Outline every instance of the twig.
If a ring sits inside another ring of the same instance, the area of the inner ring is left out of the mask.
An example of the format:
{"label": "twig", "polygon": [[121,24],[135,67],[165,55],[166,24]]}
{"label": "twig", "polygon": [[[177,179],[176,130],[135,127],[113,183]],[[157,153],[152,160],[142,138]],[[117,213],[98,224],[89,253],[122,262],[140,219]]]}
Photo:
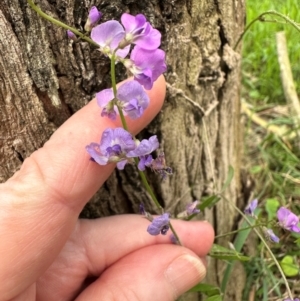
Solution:
{"label": "twig", "polygon": [[179,95],[183,97],[188,101],[194,106],[200,110],[201,114],[201,115],[206,117],[210,115],[212,111],[216,108],[219,103],[217,99],[214,100],[209,106],[206,110],[201,106],[193,100],[186,95],[182,89],[179,89],[172,86],[168,83],[167,82],[167,87],[169,90],[171,94],[175,94]]}
{"label": "twig", "polygon": [[281,173],[282,176],[297,184],[300,184],[300,180],[293,177],[286,173]]}
{"label": "twig", "polygon": [[276,40],[278,57],[279,67],[280,65],[281,80],[284,92],[285,97],[288,104],[289,104],[293,107],[293,111],[291,108],[291,114],[295,119],[296,126],[299,130],[300,122],[300,106],[299,101],[294,83],[293,78],[292,72],[288,55],[288,52],[285,34],[284,31],[276,33]]}
{"label": "twig", "polygon": [[254,112],[250,109],[249,110],[249,106],[246,102],[242,101],[241,106],[242,112],[246,114],[251,120],[269,132],[273,133],[283,140],[285,143],[287,139],[292,140],[296,136],[295,132],[291,132],[290,134],[287,134],[288,130],[286,127],[279,127],[275,125],[269,125],[268,122],[261,118]]}
{"label": "twig", "polygon": [[169,90],[171,94],[175,94],[180,95],[186,99],[188,101],[194,106],[198,108],[203,116],[205,115],[205,111],[201,106],[186,95],[182,89],[179,89],[174,87],[168,83],[167,82],[167,87]]}

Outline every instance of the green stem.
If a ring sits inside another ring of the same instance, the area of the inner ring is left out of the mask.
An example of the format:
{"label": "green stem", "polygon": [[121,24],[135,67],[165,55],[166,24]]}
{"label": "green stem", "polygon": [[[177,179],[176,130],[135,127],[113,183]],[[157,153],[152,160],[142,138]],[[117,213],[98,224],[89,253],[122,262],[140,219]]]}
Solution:
{"label": "green stem", "polygon": [[[268,244],[259,231],[254,227],[253,228],[253,229],[264,245],[265,247],[268,251],[273,261],[277,267],[281,275],[285,285],[290,299],[293,300],[293,296],[290,289],[288,282],[282,269],[274,254],[273,253]],[[221,195],[222,198],[226,201],[232,206],[233,206],[236,211],[242,216],[244,217],[244,218],[250,226],[254,226],[249,219],[234,203],[229,201],[224,195]]]}
{"label": "green stem", "polygon": [[228,236],[232,234],[239,233],[239,232],[255,228],[255,227],[259,227],[264,225],[258,224],[254,225],[247,227],[243,227],[245,228],[238,229],[234,231],[228,232],[224,234],[222,234],[215,236],[215,239]]}
{"label": "green stem", "polygon": [[[161,210],[162,214],[164,212],[163,208],[160,204],[155,195],[149,184],[145,175],[143,171],[138,170],[139,172],[139,174],[143,184],[150,195],[155,204],[159,210]],[[138,164],[138,160],[136,157],[135,160],[136,164]]]}
{"label": "green stem", "polygon": [[[115,60],[115,56],[116,50],[115,50],[112,55],[111,60],[111,77],[112,87],[115,99],[117,96],[117,92],[116,81],[115,64],[116,63]],[[125,120],[123,125],[123,123],[122,121],[123,127],[125,123],[126,125],[126,121]]]}
{"label": "green stem", "polygon": [[[253,24],[257,21],[265,22],[264,21],[263,16],[268,15],[275,15],[275,16],[283,18],[285,21],[294,27],[300,32],[300,25],[293,20],[286,16],[278,12],[271,10],[269,11],[267,11],[261,14],[256,18],[253,20],[248,24],[243,32],[236,43],[233,49],[236,50],[237,47],[241,41],[244,36]],[[271,20],[268,20],[268,22],[271,22]],[[276,22],[275,20],[272,22]]]}
{"label": "green stem", "polygon": [[170,221],[169,224],[171,230],[177,241],[179,245],[183,246],[183,245],[180,240],[179,237],[176,232],[171,223]]}
{"label": "green stem", "polygon": [[67,25],[64,23],[50,16],[45,13],[37,6],[36,6],[32,0],[27,0],[28,3],[33,10],[39,15],[45,19],[58,26],[63,28],[67,30],[71,30],[71,31],[82,39],[92,44],[97,47],[99,47],[100,46],[91,39],[84,34],[77,30],[77,29]]}
{"label": "green stem", "polygon": [[[111,57],[111,77],[112,87],[115,100],[116,98],[117,100],[117,89],[116,82],[115,65],[115,54],[117,50],[117,48],[113,53]],[[122,124],[123,128],[127,131],[128,131],[128,128],[125,117],[122,110],[119,106],[117,106],[119,114]]]}
{"label": "green stem", "polygon": [[[147,191],[150,195],[157,208],[163,213],[164,211],[163,207],[160,204],[155,195],[148,182],[144,172],[139,170],[138,170],[141,180],[143,184]],[[117,88],[116,84],[115,67],[115,54],[117,50],[117,48],[112,55],[111,60],[111,73],[112,87],[115,100],[116,98],[117,100]],[[118,105],[118,111],[120,116],[123,128],[128,131],[128,128],[125,117],[122,110]],[[182,244],[176,232],[171,223],[170,221],[169,223],[170,229],[175,237],[179,245],[183,245]],[[137,166],[139,162],[137,158],[133,158]]]}

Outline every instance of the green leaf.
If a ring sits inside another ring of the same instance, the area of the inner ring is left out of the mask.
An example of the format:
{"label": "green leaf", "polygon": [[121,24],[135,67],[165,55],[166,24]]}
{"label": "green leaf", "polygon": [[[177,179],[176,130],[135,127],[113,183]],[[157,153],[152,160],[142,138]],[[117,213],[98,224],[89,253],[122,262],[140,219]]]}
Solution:
{"label": "green leaf", "polygon": [[209,254],[209,256],[213,257],[214,258],[230,261],[233,260],[246,261],[250,260],[250,258],[246,256],[245,256],[238,252],[234,250],[228,249],[222,246],[215,244],[213,244],[213,246]]}
{"label": "green leaf", "polygon": [[199,283],[191,289],[188,291],[193,292],[200,292],[208,296],[220,295],[220,289],[217,287],[209,284],[203,283]]}
{"label": "green leaf", "polygon": [[221,190],[221,194],[223,192],[227,189],[231,182],[233,178],[234,174],[234,169],[230,164],[228,171],[227,178]]}
{"label": "green leaf", "polygon": [[206,301],[222,301],[222,296],[220,295],[215,295],[210,297],[206,299],[204,300]]}
{"label": "green leaf", "polygon": [[213,195],[214,196],[205,197],[200,200],[202,201],[201,204],[198,206],[197,206],[203,213],[204,209],[208,207],[210,210],[221,198],[219,196]]}
{"label": "green leaf", "polygon": [[268,219],[270,220],[277,216],[276,215],[278,209],[280,205],[279,201],[275,198],[270,198],[266,200],[266,204],[265,207],[268,214]]}
{"label": "green leaf", "polygon": [[285,275],[289,277],[293,277],[298,275],[299,271],[299,267],[298,266],[294,264],[294,260],[292,256],[287,255],[281,260],[280,264],[282,268]]}
{"label": "green leaf", "polygon": [[[246,241],[248,237],[248,236],[252,230],[251,228],[249,229],[238,232],[236,237],[234,241],[234,247],[237,252],[240,252]],[[225,292],[227,284],[230,279],[230,276],[233,269],[234,265],[232,262],[228,262],[223,277],[221,284],[221,292]],[[244,219],[241,225],[240,224],[240,229],[245,228],[249,226],[247,221],[245,220]],[[262,210],[260,209],[256,210],[258,211]]]}
{"label": "green leaf", "polygon": [[250,168],[250,173],[252,174],[256,174],[262,171],[262,166],[260,165],[256,165]]}

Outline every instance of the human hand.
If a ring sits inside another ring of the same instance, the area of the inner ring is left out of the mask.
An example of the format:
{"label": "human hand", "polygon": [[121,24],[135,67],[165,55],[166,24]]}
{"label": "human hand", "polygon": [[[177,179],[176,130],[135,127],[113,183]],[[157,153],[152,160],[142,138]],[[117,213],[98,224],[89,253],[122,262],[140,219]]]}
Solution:
{"label": "human hand", "polygon": [[[155,293],[155,300],[173,300],[202,279],[206,270],[199,257],[204,257],[210,249],[213,239],[213,230],[207,222],[192,222],[174,221],[173,223],[185,247],[170,244],[170,239],[166,236],[151,237],[146,231],[149,221],[137,215],[126,215],[90,220],[78,220],[78,216],[83,207],[113,171],[113,165],[100,166],[90,161],[84,147],[92,141],[98,141],[102,131],[109,127],[121,126],[107,118],[100,118],[97,103],[93,100],[61,126],[44,146],[25,160],[20,170],[10,179],[0,186],[0,301],[17,300],[27,301],[104,300],[153,300]],[[161,108],[165,93],[165,82],[161,76],[149,93],[151,101],[142,118],[135,121],[128,120],[130,132],[136,133],[146,126]]]}

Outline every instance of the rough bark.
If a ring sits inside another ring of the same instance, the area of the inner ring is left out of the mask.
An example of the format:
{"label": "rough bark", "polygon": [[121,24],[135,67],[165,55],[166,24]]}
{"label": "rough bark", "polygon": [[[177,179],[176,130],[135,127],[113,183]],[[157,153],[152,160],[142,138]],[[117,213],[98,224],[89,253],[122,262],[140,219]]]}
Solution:
{"label": "rough bark", "polygon": [[[158,175],[149,174],[151,184],[166,210],[175,214],[183,210],[188,202],[211,194],[224,183],[230,165],[234,167],[235,177],[225,195],[234,203],[239,200],[241,188],[239,174],[240,167],[239,94],[240,57],[232,48],[243,29],[244,19],[244,0],[151,0],[146,1],[124,0],[81,1],[75,0],[38,0],[37,4],[47,13],[79,29],[83,28],[90,6],[95,5],[104,13],[103,21],[119,18],[124,11],[134,14],[143,13],[163,35],[162,48],[167,52],[167,71],[168,93],[163,110],[142,135],[157,134],[165,152],[168,165],[174,169],[174,175],[162,182]],[[40,18],[30,9],[25,0],[5,0],[0,2],[0,181],[4,181],[14,173],[32,152],[43,145],[59,125],[89,101],[100,89],[109,86],[109,62],[92,46],[85,42],[74,42],[67,39],[65,31]],[[115,172],[85,208],[81,216],[93,218],[100,216],[138,211],[138,206],[142,201],[150,211],[156,212],[149,197],[140,183],[136,171],[130,166],[123,172]],[[230,231],[235,225],[235,212],[229,204],[223,201],[205,214],[205,218],[212,222],[218,234]],[[219,284],[224,265],[215,261],[211,265],[207,280]],[[228,300],[241,300],[241,288],[235,284],[228,288]],[[124,78],[124,69],[118,66],[118,79]],[[244,276],[240,273],[232,277],[242,280]],[[226,244],[225,240],[218,242]]]}

